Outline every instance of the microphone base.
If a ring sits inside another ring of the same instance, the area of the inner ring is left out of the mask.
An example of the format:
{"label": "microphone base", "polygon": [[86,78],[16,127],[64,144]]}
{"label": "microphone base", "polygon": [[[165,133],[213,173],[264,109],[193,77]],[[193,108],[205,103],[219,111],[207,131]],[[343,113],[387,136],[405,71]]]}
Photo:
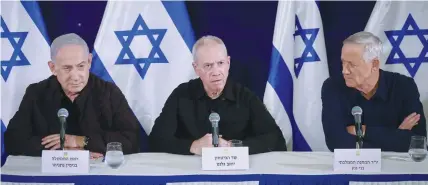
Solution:
{"label": "microphone base", "polygon": [[213,144],[214,147],[218,147],[218,144]]}
{"label": "microphone base", "polygon": [[65,139],[60,139],[60,149],[63,150],[64,150],[64,147]]}
{"label": "microphone base", "polygon": [[363,147],[363,143],[361,142],[357,142],[356,145],[356,149],[362,149]]}

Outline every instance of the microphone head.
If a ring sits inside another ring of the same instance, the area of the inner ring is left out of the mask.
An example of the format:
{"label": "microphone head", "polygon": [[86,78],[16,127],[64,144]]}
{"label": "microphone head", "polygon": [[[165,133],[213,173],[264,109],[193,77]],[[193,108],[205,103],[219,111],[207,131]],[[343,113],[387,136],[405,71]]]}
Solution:
{"label": "microphone head", "polygon": [[58,117],[63,117],[67,118],[69,116],[69,112],[66,110],[68,109],[63,108],[59,109],[59,110],[57,114]]}
{"label": "microphone head", "polygon": [[212,122],[219,122],[220,121],[220,117],[218,113],[214,112],[212,112],[209,116],[209,121]]}
{"label": "microphone head", "polygon": [[358,115],[362,115],[363,112],[361,107],[357,106],[354,106],[351,111],[351,113],[353,116]]}

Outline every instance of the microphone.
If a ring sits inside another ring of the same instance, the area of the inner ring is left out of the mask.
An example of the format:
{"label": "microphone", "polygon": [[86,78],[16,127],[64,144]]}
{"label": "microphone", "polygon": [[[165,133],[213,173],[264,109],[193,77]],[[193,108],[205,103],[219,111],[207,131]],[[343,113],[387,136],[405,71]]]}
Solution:
{"label": "microphone", "polygon": [[209,121],[211,122],[212,128],[212,143],[214,147],[218,147],[219,143],[219,133],[218,122],[220,121],[220,117],[218,113],[212,112],[209,116]]}
{"label": "microphone", "polygon": [[361,107],[357,106],[354,106],[351,111],[351,112],[354,117],[355,123],[355,127],[357,143],[357,149],[358,149],[362,148],[363,142],[363,137],[362,128],[361,117],[363,112]]}
{"label": "microphone", "polygon": [[64,150],[65,135],[66,125],[66,119],[69,115],[69,114],[67,110],[68,109],[62,108],[58,111],[57,115],[60,121],[60,126],[61,124],[60,131],[60,146],[61,150]]}

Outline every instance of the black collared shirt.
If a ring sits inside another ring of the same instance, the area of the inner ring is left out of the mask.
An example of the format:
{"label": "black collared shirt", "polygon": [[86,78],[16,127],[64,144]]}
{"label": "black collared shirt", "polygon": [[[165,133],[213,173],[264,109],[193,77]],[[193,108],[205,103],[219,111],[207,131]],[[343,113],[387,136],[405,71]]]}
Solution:
{"label": "black collared shirt", "polygon": [[[357,90],[346,86],[343,78],[334,79],[330,78],[325,81],[322,90],[322,98],[323,104],[322,119],[326,142],[329,149],[333,151],[336,148],[356,148],[356,141],[355,137],[347,132],[346,127],[350,125],[354,125],[354,119],[351,113],[351,109],[355,106],[359,106],[363,109],[362,122],[366,127],[363,148],[380,148],[385,151],[407,152],[410,144],[410,139],[412,135],[419,135],[426,136],[426,123],[422,105],[419,99],[419,93],[416,85],[413,79],[397,73],[380,70],[380,73],[377,90],[370,100],[365,99],[361,93]],[[411,130],[402,130],[398,128],[405,118],[413,112],[415,112],[421,115],[418,125],[414,126]]]}
{"label": "black collared shirt", "polygon": [[61,104],[61,108],[64,108],[68,111],[69,115],[66,120],[66,134],[72,135],[76,135],[80,136],[82,132],[81,132],[78,121],[79,117],[80,117],[80,113],[78,105],[76,104],[76,100],[80,97],[76,97],[75,101],[73,103],[63,92],[62,97]]}
{"label": "black collared shirt", "polygon": [[73,102],[73,103],[65,96],[56,76],[52,76],[40,82],[32,84],[27,88],[18,110],[10,121],[4,136],[4,140],[6,152],[11,155],[19,155],[40,156],[44,147],[41,143],[42,138],[60,132],[60,125],[57,113],[60,108],[66,107],[69,112],[67,133],[90,138],[88,143],[86,149],[92,152],[105,153],[107,143],[114,142],[120,142],[122,145],[122,150],[126,154],[139,152],[140,136],[140,126],[136,117],[129,106],[125,97],[118,87],[112,83],[107,82],[92,74],[90,74],[87,84]]}
{"label": "black collared shirt", "polygon": [[285,141],[281,132],[275,121],[257,96],[249,90],[241,85],[228,80],[222,93],[217,99],[212,99],[207,96],[200,78],[182,84],[175,89],[167,100],[163,109],[160,115],[156,120],[149,138],[150,149],[155,152],[163,152],[181,154],[190,154],[190,149],[192,142],[211,132],[212,128],[208,118],[211,112],[216,112],[220,115],[219,128],[219,132],[225,140],[237,139],[242,140],[244,145],[249,146],[250,153],[260,153],[275,150],[286,150]]}

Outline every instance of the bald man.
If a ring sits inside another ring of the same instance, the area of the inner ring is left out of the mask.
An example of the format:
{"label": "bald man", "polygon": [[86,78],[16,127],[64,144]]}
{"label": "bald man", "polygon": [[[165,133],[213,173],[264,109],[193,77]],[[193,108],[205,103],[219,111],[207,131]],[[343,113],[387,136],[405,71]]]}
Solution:
{"label": "bald man", "polygon": [[230,63],[230,58],[227,54],[226,48],[222,40],[213,36],[205,36],[198,40],[195,44],[192,51],[194,60],[193,65],[195,71],[199,78],[180,85],[175,89],[167,100],[160,116],[156,119],[155,124],[149,137],[150,149],[154,152],[162,152],[193,155],[191,154],[201,155],[202,148],[207,147],[213,147],[212,138],[212,127],[208,118],[210,114],[214,112],[219,114],[220,120],[218,124],[220,137],[218,143],[220,147],[227,147],[231,146],[230,140],[240,140],[244,146],[248,146],[250,154],[262,153],[271,151],[286,150],[286,146],[284,138],[281,131],[268,111],[258,97],[248,89],[228,78]]}

